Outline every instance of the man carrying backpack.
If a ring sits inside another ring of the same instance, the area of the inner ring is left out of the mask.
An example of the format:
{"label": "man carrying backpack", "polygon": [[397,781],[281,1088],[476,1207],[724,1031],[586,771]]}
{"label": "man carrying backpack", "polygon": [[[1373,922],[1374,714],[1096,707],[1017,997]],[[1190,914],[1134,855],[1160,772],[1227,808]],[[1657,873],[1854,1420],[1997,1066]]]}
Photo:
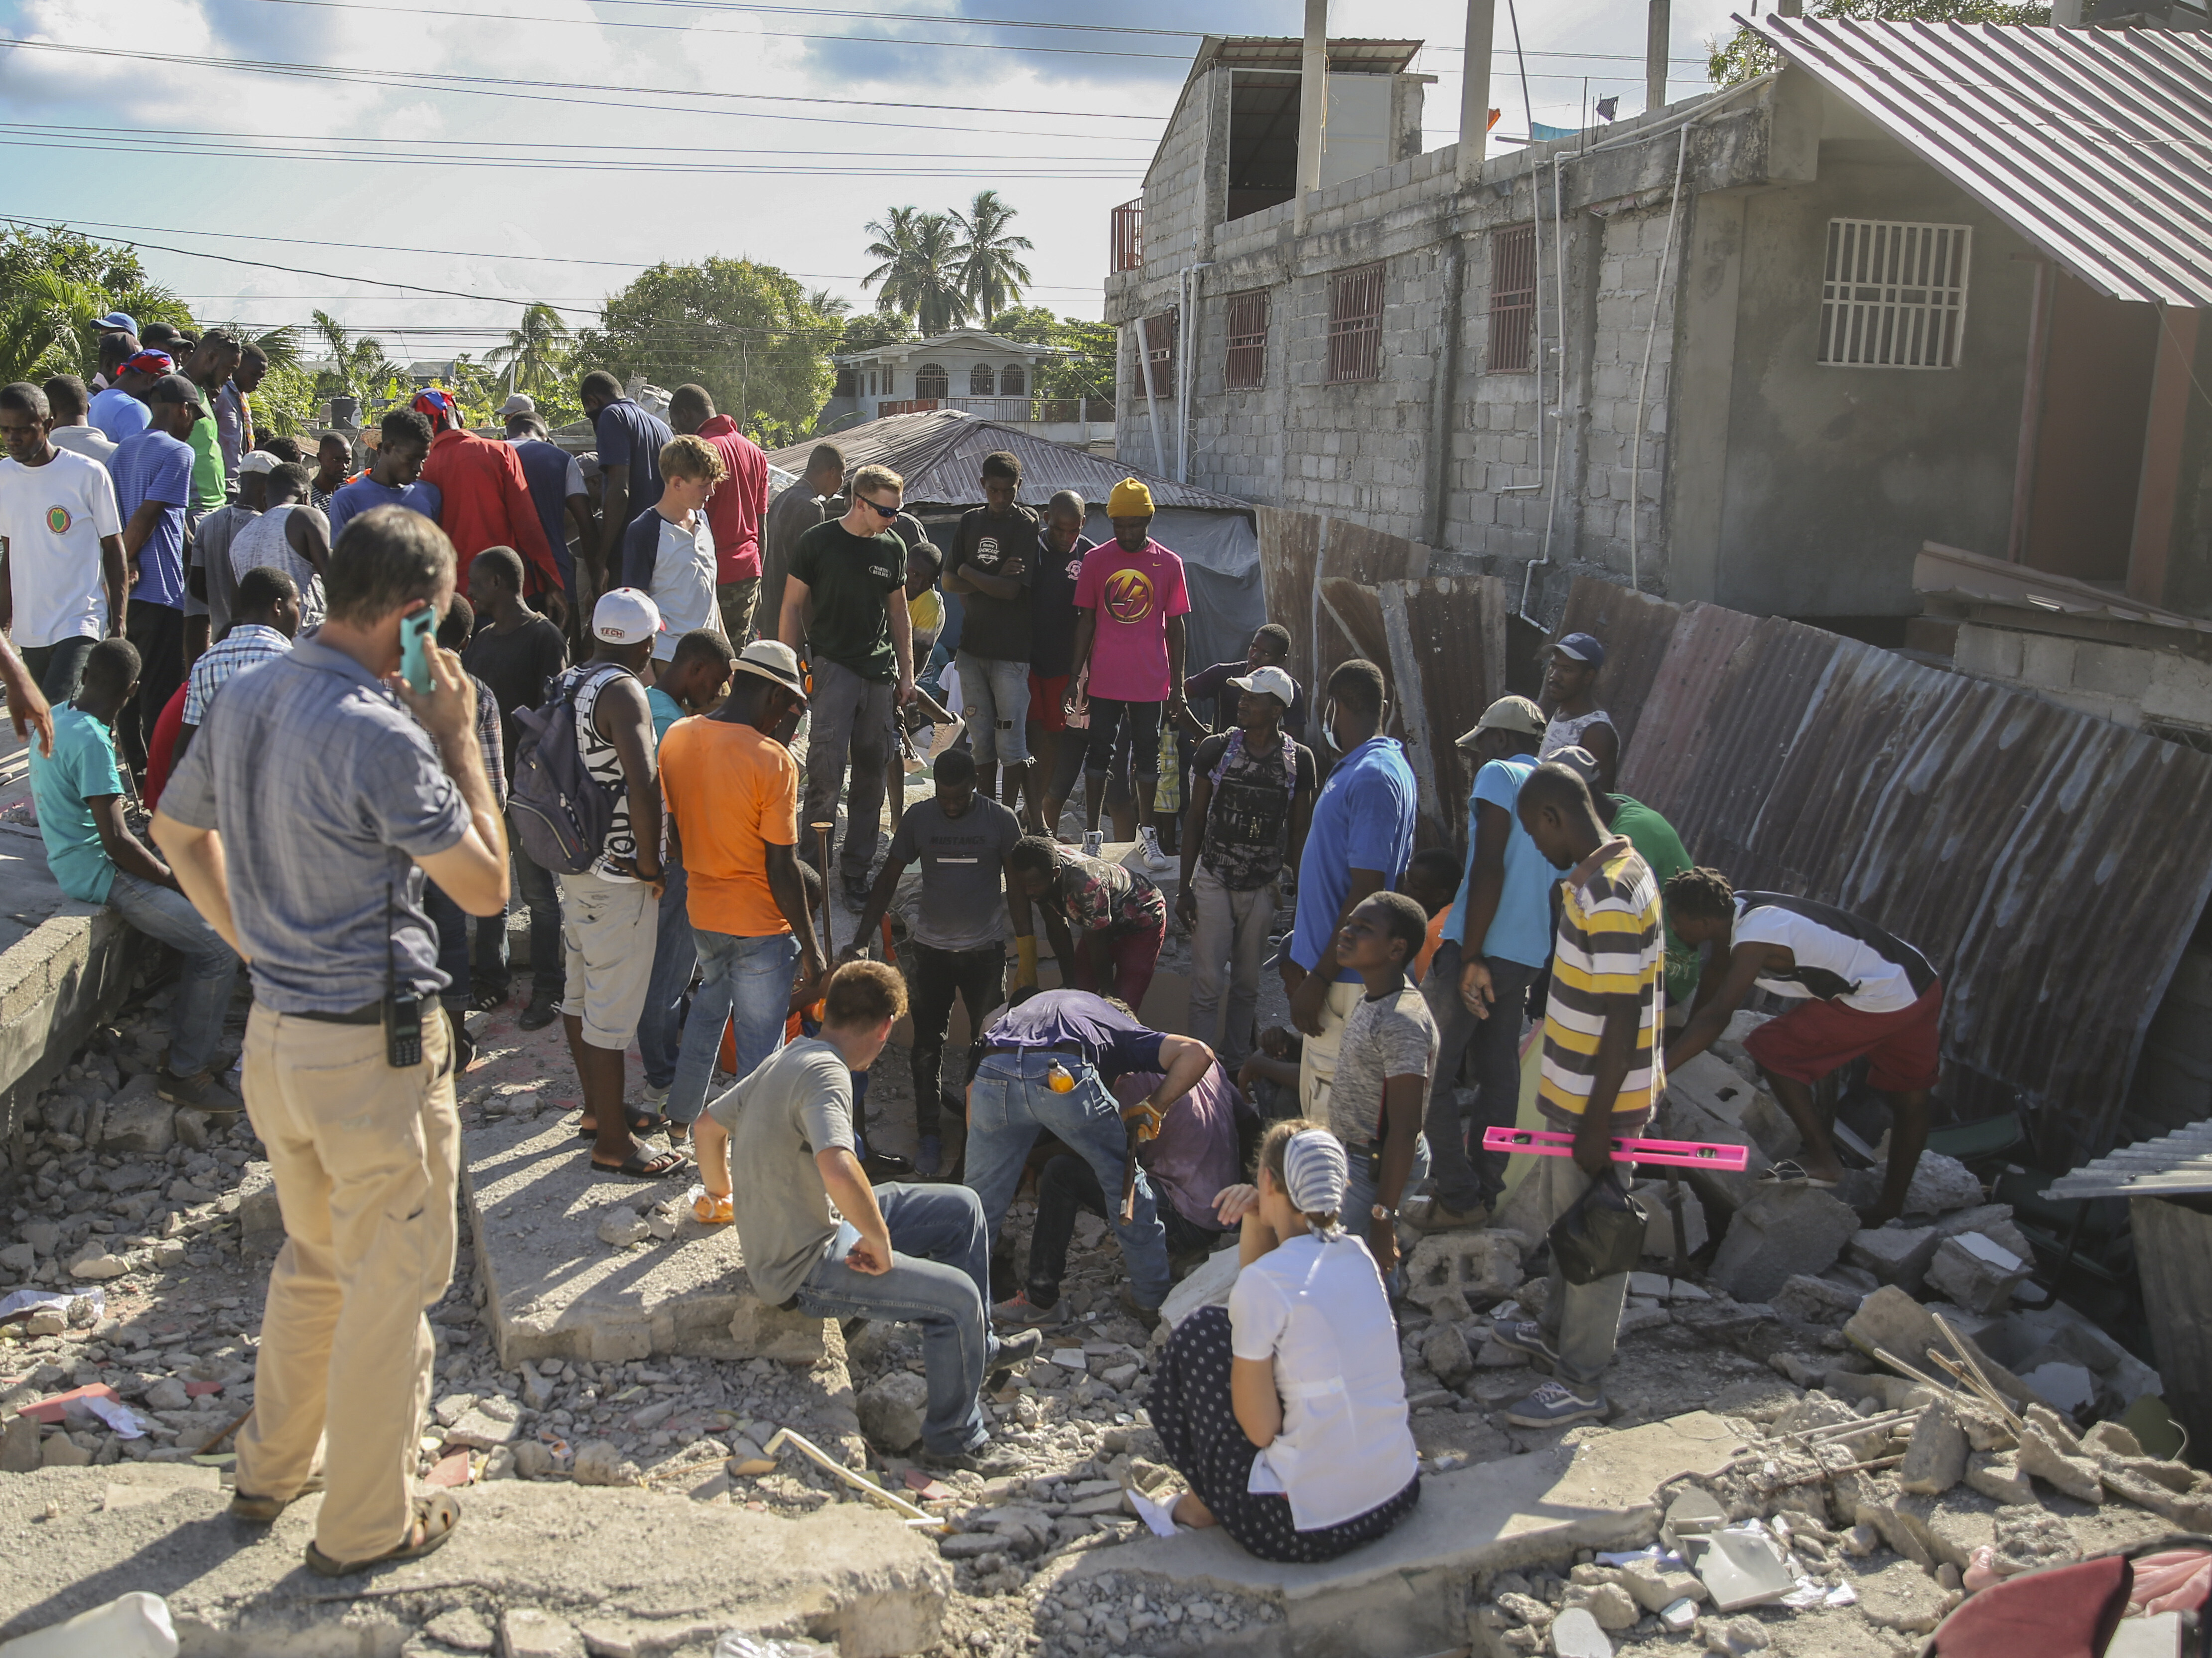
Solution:
{"label": "man carrying backpack", "polygon": [[624,1055],[645,1006],[655,946],[657,907],[661,885],[661,808],[650,706],[640,676],[663,625],[652,598],[635,588],[617,588],[599,598],[592,616],[593,655],[561,677],[545,708],[517,713],[522,731],[513,804],[516,822],[532,856],[558,875],[565,964],[562,1018],[583,1093],[582,1129],[594,1137],[591,1166],[597,1172],[645,1180],[672,1177],[687,1166],[681,1152],[641,1148],[624,1113]]}
{"label": "man carrying backpack", "polygon": [[[1279,667],[1265,666],[1227,682],[1239,693],[1237,726],[1202,743],[1194,758],[1192,789],[1182,837],[1178,915],[1193,934],[1189,1015],[1192,1034],[1217,1049],[1232,1075],[1252,1051],[1260,976],[1279,899],[1279,883],[1286,853],[1293,866],[1301,853],[1315,799],[1316,772],[1312,753],[1284,733],[1283,720],[1299,696],[1291,677]],[[1224,962],[1230,973],[1226,1030],[1216,1034]]]}

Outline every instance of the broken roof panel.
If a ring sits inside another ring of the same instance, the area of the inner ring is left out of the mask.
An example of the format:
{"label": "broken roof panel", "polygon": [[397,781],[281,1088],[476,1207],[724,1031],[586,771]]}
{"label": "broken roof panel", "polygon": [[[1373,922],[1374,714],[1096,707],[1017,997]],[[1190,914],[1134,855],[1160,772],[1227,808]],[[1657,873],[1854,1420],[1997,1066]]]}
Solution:
{"label": "broken roof panel", "polygon": [[2040,28],[1990,24],[1851,21],[1773,15],[1752,22],[1789,60],[1866,113],[2078,278],[2110,298],[2191,307],[2212,306],[2212,35],[2156,29]]}
{"label": "broken roof panel", "polygon": [[2142,1142],[2075,1169],[2051,1184],[2043,1195],[2052,1199],[2146,1196],[2172,1198],[2212,1193],[2212,1121],[2204,1121],[2154,1140]]}

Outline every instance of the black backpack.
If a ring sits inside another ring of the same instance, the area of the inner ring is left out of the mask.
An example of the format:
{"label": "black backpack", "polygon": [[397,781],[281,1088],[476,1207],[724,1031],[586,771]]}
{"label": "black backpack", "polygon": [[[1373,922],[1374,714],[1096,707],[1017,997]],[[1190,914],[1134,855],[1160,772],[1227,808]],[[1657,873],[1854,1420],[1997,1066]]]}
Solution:
{"label": "black backpack", "polygon": [[518,726],[514,775],[508,796],[514,826],[525,852],[541,867],[552,872],[576,874],[588,871],[601,856],[613,819],[617,790],[592,777],[583,763],[574,701],[590,670],[579,668],[558,679],[548,700],[536,710],[517,708],[514,716]]}

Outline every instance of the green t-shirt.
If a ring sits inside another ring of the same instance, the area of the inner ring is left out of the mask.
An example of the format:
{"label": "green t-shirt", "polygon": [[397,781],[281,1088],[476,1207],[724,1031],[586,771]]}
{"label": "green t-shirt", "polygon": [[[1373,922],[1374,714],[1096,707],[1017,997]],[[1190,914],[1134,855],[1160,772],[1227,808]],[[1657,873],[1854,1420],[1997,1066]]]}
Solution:
{"label": "green t-shirt", "polygon": [[889,529],[867,537],[853,536],[836,521],[810,528],[799,538],[788,573],[808,586],[812,614],[807,632],[810,653],[836,662],[864,679],[881,682],[892,680],[897,669],[884,594],[905,582],[906,547]]}
{"label": "green t-shirt", "polygon": [[[1662,887],[1673,876],[1693,866],[1674,828],[1656,810],[1624,795],[1615,795],[1616,808],[1610,828],[1626,838],[1651,870],[1656,882]],[[1670,1003],[1681,1003],[1695,994],[1701,965],[1698,954],[1682,942],[1669,924],[1664,928],[1666,992]]]}
{"label": "green t-shirt", "polygon": [[29,749],[29,771],[33,800],[51,870],[58,886],[71,898],[97,905],[106,903],[116,871],[101,841],[87,798],[125,793],[110,726],[69,704],[53,708],[55,735],[52,757],[40,756],[34,742]]}
{"label": "green t-shirt", "polygon": [[211,415],[205,415],[192,426],[188,441],[195,456],[191,479],[194,511],[204,513],[224,506],[227,497],[227,478],[221,453],[218,427]]}

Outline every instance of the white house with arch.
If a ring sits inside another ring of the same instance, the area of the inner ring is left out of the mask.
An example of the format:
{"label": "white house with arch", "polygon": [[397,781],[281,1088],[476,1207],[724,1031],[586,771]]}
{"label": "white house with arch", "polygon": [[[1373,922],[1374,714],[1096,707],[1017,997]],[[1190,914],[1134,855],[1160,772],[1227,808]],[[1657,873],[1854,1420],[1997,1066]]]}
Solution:
{"label": "white house with arch", "polygon": [[833,393],[818,418],[817,430],[825,435],[869,419],[947,407],[998,422],[1035,426],[1054,441],[1079,443],[1111,441],[1114,388],[1105,386],[1095,399],[1044,398],[1038,393],[1039,371],[1065,348],[1021,343],[976,329],[961,329],[921,341],[895,343],[830,357],[837,375]]}

